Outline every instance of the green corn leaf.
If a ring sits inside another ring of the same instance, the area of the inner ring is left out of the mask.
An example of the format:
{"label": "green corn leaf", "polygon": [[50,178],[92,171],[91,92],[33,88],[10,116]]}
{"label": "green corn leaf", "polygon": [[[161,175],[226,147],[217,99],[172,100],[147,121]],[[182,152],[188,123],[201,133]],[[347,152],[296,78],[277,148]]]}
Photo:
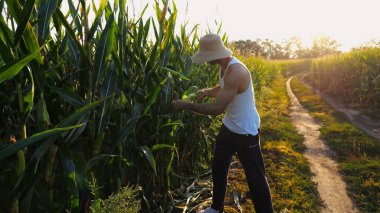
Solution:
{"label": "green corn leaf", "polygon": [[[98,12],[98,9],[97,11],[96,6],[94,0],[92,0],[91,3],[92,9],[95,14],[99,13]],[[83,2],[82,4],[84,4]]]}
{"label": "green corn leaf", "polygon": [[35,188],[33,185],[28,191],[25,197],[24,197],[22,202],[20,206],[20,212],[31,212],[31,207],[36,196],[35,193],[34,195],[36,189]]}
{"label": "green corn leaf", "polygon": [[198,27],[196,27],[194,33],[193,38],[191,44],[191,45],[194,49],[195,45],[196,40],[197,42],[198,36]]}
{"label": "green corn leaf", "polygon": [[77,46],[71,37],[68,37],[67,45],[68,45],[70,52],[73,58],[73,60],[76,64],[78,68],[80,64],[80,52],[78,50]]}
{"label": "green corn leaf", "polygon": [[24,102],[27,103],[27,107],[25,109],[25,114],[29,114],[31,111],[34,105],[34,96],[35,88],[33,76],[32,72],[29,69],[29,74],[31,81],[31,88],[28,92],[27,95],[24,96]]}
{"label": "green corn leaf", "polygon": [[139,149],[144,155],[152,168],[156,176],[157,176],[156,165],[156,163],[153,155],[147,146],[143,145],[144,146],[140,146]]}
{"label": "green corn leaf", "polygon": [[[23,34],[23,36],[27,50],[31,53],[37,50],[40,46],[38,43],[38,40],[33,27],[29,24],[27,24]],[[8,10],[18,25],[19,23],[20,25],[20,15],[22,12],[21,5],[20,7],[19,1],[11,0],[6,0],[7,6],[8,6]],[[36,56],[35,60],[42,64],[42,58],[40,55],[36,55]],[[13,38],[12,40],[8,42],[13,42]],[[9,43],[12,44],[14,43]]]}
{"label": "green corn leaf", "polygon": [[115,158],[120,156],[115,155],[105,154],[101,154],[97,156],[92,158],[86,162],[86,164],[83,170],[81,170],[81,174],[84,175],[86,175],[88,171],[89,171],[100,162],[110,158]]}
{"label": "green corn leaf", "polygon": [[1,37],[5,44],[12,45],[13,43],[13,37],[14,39],[13,33],[9,28],[6,22],[2,16],[0,16],[0,37]]}
{"label": "green corn leaf", "polygon": [[65,28],[67,32],[70,36],[73,42],[75,43],[77,47],[80,52],[82,58],[87,59],[87,55],[86,52],[82,46],[77,39],[75,34],[69,23],[67,21],[65,17],[59,9],[56,9],[54,14],[56,15],[58,20],[60,20],[62,24]]}
{"label": "green corn leaf", "polygon": [[145,24],[143,32],[144,32],[143,44],[145,44],[142,46],[146,46],[147,44],[148,39],[147,38],[149,34],[150,26],[151,22],[151,18],[149,18],[146,22],[146,24]]}
{"label": "green corn leaf", "polygon": [[168,23],[166,27],[167,29],[166,28],[165,38],[162,44],[161,45],[161,50],[165,50],[167,47],[171,38],[173,37],[173,33],[176,19],[177,15],[177,11],[174,11],[171,15],[168,21]]}
{"label": "green corn leaf", "polygon": [[[116,72],[114,63],[111,63],[109,71],[108,71],[106,79],[101,88],[101,98],[106,97],[107,97],[114,92],[115,88],[116,78]],[[109,108],[112,106],[111,101],[111,99],[108,103],[107,100],[103,102],[97,124],[96,134],[100,134],[100,133],[106,126],[108,122],[109,118],[109,113],[106,111],[110,112]]]}
{"label": "green corn leaf", "polygon": [[10,13],[13,17],[16,22],[19,23],[20,19],[21,9],[21,5],[20,7],[19,1],[11,0],[5,0],[7,4],[7,8]]}
{"label": "green corn leaf", "polygon": [[[17,181],[14,187],[12,192],[12,196],[19,197],[26,193],[26,189],[29,189],[35,182],[37,178],[37,171],[39,164],[40,160],[45,156],[53,142],[57,140],[61,136],[58,134],[52,135],[47,139],[47,141],[40,145],[33,154],[29,160],[27,165],[23,174]],[[97,106],[101,104],[104,100],[111,97],[107,97],[107,98],[94,102],[83,107],[77,110],[65,119],[60,122],[55,128],[68,128],[72,125],[78,126],[80,128],[83,124],[77,125],[76,124],[93,109]]]}
{"label": "green corn leaf", "polygon": [[117,0],[113,2],[115,3],[114,4],[113,7],[116,12],[117,8],[119,8],[119,1]]}
{"label": "green corn leaf", "polygon": [[176,148],[175,146],[173,150],[172,148],[171,157],[169,163],[166,170],[167,183],[167,187],[170,188],[171,182],[171,178],[170,174],[172,171],[172,165],[174,157],[175,152],[175,148]]}
{"label": "green corn leaf", "polygon": [[93,23],[90,29],[89,30],[87,39],[89,40],[92,39],[101,21],[101,18],[108,1],[106,0],[101,0],[100,3],[100,5],[97,11],[96,10],[96,15],[94,19]]}
{"label": "green corn leaf", "polygon": [[42,129],[46,129],[47,127],[50,123],[50,118],[49,114],[47,110],[45,98],[43,96],[43,92],[38,100],[37,107],[37,124],[38,128],[42,130]]}
{"label": "green corn leaf", "polygon": [[141,13],[140,14],[140,19],[143,17],[149,5],[148,2],[144,7]]}
{"label": "green corn leaf", "polygon": [[168,71],[173,74],[178,76],[182,79],[189,81],[190,79],[183,75],[183,74],[168,68],[163,68],[163,69]]}
{"label": "green corn leaf", "polygon": [[78,139],[82,134],[86,128],[90,117],[90,114],[87,114],[80,119],[79,119],[77,123],[84,123],[84,125],[82,127],[74,129],[68,132],[65,132],[62,137],[66,137],[68,139],[66,139],[68,143],[72,143]]}
{"label": "green corn leaf", "polygon": [[73,1],[74,0],[68,0],[69,7],[70,9],[70,13],[73,20],[75,24],[76,28],[76,29],[78,32],[79,36],[83,36],[82,30],[82,26],[81,22],[79,18],[79,4],[81,3],[78,3],[78,7],[75,7]]}
{"label": "green corn leaf", "polygon": [[[38,39],[36,35],[33,27],[29,24],[27,24],[23,34],[24,42],[25,45],[29,53],[33,53],[34,52],[40,48],[40,46],[38,43]],[[42,58],[43,57],[39,54],[37,54],[35,58],[36,61],[40,64],[42,64],[43,63]]]}
{"label": "green corn leaf", "polygon": [[148,60],[147,63],[147,67],[153,67],[154,65],[154,63],[156,63],[157,52],[159,47],[159,42],[156,42],[153,47]]}
{"label": "green corn leaf", "polygon": [[174,146],[171,146],[167,144],[157,144],[153,145],[151,149],[152,151],[156,151],[156,150],[165,148],[174,149],[178,149]]}
{"label": "green corn leaf", "polygon": [[[119,52],[119,57],[123,59],[124,58],[125,46],[125,41],[127,32],[125,8],[126,0],[119,0],[119,7],[118,24],[118,28]],[[125,63],[123,61],[122,66],[123,68]]]}
{"label": "green corn leaf", "polygon": [[155,1],[155,8],[154,6],[157,20],[159,20],[160,22],[161,18],[161,11],[159,6],[159,2],[156,0]]}
{"label": "green corn leaf", "polygon": [[157,42],[155,43],[161,42],[161,39],[159,39],[159,34],[157,30],[157,27],[154,21],[152,22],[153,24],[153,28],[155,36],[155,37],[157,40]]}
{"label": "green corn leaf", "polygon": [[167,78],[166,78],[155,88],[154,92],[151,93],[148,99],[148,101],[145,106],[144,109],[143,114],[146,115],[148,111],[151,106],[156,100],[163,87],[167,80]]}
{"label": "green corn leaf", "polygon": [[[220,34],[221,32],[222,27],[222,23],[220,23],[218,29],[217,30],[217,34]],[[217,23],[216,22],[216,24],[217,24]]]}
{"label": "green corn leaf", "polygon": [[14,42],[14,46],[18,46],[17,45],[21,39],[23,33],[28,23],[36,0],[27,0],[24,4],[23,9],[21,15],[20,21],[17,27],[16,32],[14,38],[15,38]]}
{"label": "green corn leaf", "polygon": [[4,61],[13,61],[14,59],[14,58],[10,50],[11,50],[3,41],[0,36],[0,55]]}
{"label": "green corn leaf", "polygon": [[183,122],[181,120],[177,120],[172,122],[171,122],[163,124],[164,125],[161,125],[159,129],[160,129],[171,126],[184,126]]}
{"label": "green corn leaf", "polygon": [[139,22],[139,27],[137,33],[138,31],[137,36],[137,43],[135,44],[141,45],[142,43],[142,39],[144,32],[144,24],[142,18]]}
{"label": "green corn leaf", "polygon": [[111,62],[110,67],[109,65],[109,70],[101,88],[100,93],[100,97],[103,98],[107,97],[115,91],[116,84],[115,86],[116,80],[116,68],[114,62]]}
{"label": "green corn leaf", "polygon": [[12,63],[4,65],[4,66],[0,68],[0,84],[5,81],[11,79],[15,76],[33,59],[37,56],[40,55],[40,52],[43,47],[40,48],[34,52]]}
{"label": "green corn leaf", "polygon": [[19,140],[15,143],[8,146],[1,150],[0,151],[0,161],[14,154],[18,151],[26,147],[36,143],[48,137],[53,135],[57,135],[65,131],[71,130],[72,129],[81,127],[84,124],[79,124],[77,125],[60,128],[56,128],[41,132],[35,134],[28,138]]}
{"label": "green corn leaf", "polygon": [[107,4],[105,8],[105,17],[107,21],[109,21],[107,20],[111,17],[110,16],[114,14],[113,11],[113,10],[111,6],[110,2],[107,2]]}
{"label": "green corn leaf", "polygon": [[45,41],[47,37],[50,33],[50,20],[52,16],[58,5],[58,0],[41,0],[40,5],[38,12],[38,18],[40,21],[37,26],[38,30],[38,34],[39,42],[41,45]]}
{"label": "green corn leaf", "polygon": [[[58,48],[58,54],[62,56],[62,55],[66,54],[67,49],[68,45],[68,41],[70,38],[70,37],[66,32],[65,35],[64,35],[62,40]],[[57,32],[58,31],[62,31],[60,30],[62,29],[60,21],[57,18],[57,16],[53,16],[53,19],[57,20],[55,21],[59,27],[56,27]]]}
{"label": "green corn leaf", "polygon": [[64,170],[65,177],[68,194],[69,195],[68,199],[70,202],[70,208],[72,212],[78,212],[79,210],[79,196],[77,180],[76,174],[77,175],[75,163],[74,164],[72,153],[67,144],[63,144],[60,146],[59,153],[60,157],[63,170]]}
{"label": "green corn leaf", "polygon": [[114,16],[112,15],[109,20],[108,20],[105,28],[103,31],[98,44],[95,55],[95,60],[93,76],[93,84],[96,86],[100,80],[101,76],[102,73],[106,66],[106,62],[107,58],[110,54],[113,46],[114,38]]}
{"label": "green corn leaf", "polygon": [[112,96],[109,96],[100,100],[96,101],[81,108],[77,110],[72,114],[68,117],[61,121],[57,126],[62,127],[60,126],[64,126],[73,125],[74,124],[91,110],[102,103],[106,100],[113,97],[115,95],[110,95]]}
{"label": "green corn leaf", "polygon": [[4,0],[0,0],[0,8],[3,8],[4,6]]}
{"label": "green corn leaf", "polygon": [[115,150],[118,145],[123,143],[127,140],[128,136],[134,132],[135,128],[138,123],[140,118],[142,117],[138,116],[137,117],[133,117],[129,119],[126,123],[126,125],[119,130],[117,139],[117,143],[115,143],[112,149],[112,153]]}
{"label": "green corn leaf", "polygon": [[78,95],[77,94],[65,89],[58,88],[50,86],[62,99],[70,104],[76,108],[79,108],[84,106],[85,104],[84,100]]}
{"label": "green corn leaf", "polygon": [[183,100],[185,95],[186,97],[185,99],[190,95],[196,92],[199,88],[196,86],[192,86],[190,87],[185,91],[183,92],[182,96]]}

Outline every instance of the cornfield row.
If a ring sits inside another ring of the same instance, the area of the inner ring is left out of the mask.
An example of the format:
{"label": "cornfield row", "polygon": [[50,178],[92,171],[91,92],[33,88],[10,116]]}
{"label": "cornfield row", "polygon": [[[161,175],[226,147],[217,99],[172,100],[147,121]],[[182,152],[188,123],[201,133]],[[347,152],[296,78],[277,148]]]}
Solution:
{"label": "cornfield row", "polygon": [[312,67],[312,73],[310,77],[313,84],[321,90],[340,99],[345,102],[364,106],[367,108],[378,109],[380,105],[380,49],[376,48],[369,48],[371,49],[356,50],[342,54],[329,56],[313,60]]}
{"label": "cornfield row", "polygon": [[282,75],[288,77],[302,72],[306,72],[309,71],[312,63],[313,58],[309,58],[307,59],[302,59],[282,60],[272,60],[271,62],[280,66]]}
{"label": "cornfield row", "polygon": [[[197,27],[188,29],[185,23],[178,34],[174,32],[177,13],[175,3],[154,1],[156,16],[145,19],[141,18],[133,19],[129,14],[126,0],[115,0],[113,6],[106,0],[102,0],[99,5],[90,5],[84,0],[68,0],[69,10],[66,15],[61,12],[61,0],[1,0],[0,33],[0,175],[0,212],[58,212],[67,211],[78,212],[100,204],[99,199],[104,198],[131,183],[142,187],[143,206],[148,212],[160,208],[167,208],[173,198],[170,189],[181,186],[181,177],[188,175],[198,175],[205,171],[211,159],[212,145],[219,123],[218,119],[186,113],[172,113],[169,107],[171,100],[180,98],[189,89],[213,86],[216,81],[215,67],[193,66],[190,56],[197,49],[198,33]],[[274,79],[277,68],[257,59],[258,66],[252,66],[251,71],[261,73],[254,83],[258,91]],[[89,23],[89,13],[95,13],[93,22]],[[222,39],[227,42],[225,34]]]}

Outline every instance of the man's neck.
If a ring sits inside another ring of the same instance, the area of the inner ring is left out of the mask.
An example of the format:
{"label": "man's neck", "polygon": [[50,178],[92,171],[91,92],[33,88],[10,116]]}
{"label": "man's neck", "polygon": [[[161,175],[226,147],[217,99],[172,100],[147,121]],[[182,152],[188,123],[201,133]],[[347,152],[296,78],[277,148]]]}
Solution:
{"label": "man's neck", "polygon": [[225,58],[219,61],[221,62],[217,63],[221,66],[222,74],[223,75],[225,71],[226,67],[227,69],[228,64],[232,59],[231,55],[230,57]]}

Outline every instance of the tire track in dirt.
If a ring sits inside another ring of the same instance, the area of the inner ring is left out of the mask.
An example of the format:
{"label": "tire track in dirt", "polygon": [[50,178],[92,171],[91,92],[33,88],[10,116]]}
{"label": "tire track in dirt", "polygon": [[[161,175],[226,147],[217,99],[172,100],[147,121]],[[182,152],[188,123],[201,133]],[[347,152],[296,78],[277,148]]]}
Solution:
{"label": "tire track in dirt", "polygon": [[377,139],[380,141],[380,121],[376,119],[374,119],[362,114],[359,110],[357,110],[350,108],[349,107],[330,96],[322,92],[315,88],[314,88],[304,80],[305,76],[310,73],[306,73],[302,76],[301,80],[304,84],[310,88],[315,92],[321,96],[329,105],[338,111],[342,112],[350,122],[367,133],[368,134]]}
{"label": "tire track in dirt", "polygon": [[291,90],[290,82],[293,77],[290,77],[286,83],[287,90],[291,101],[291,113],[290,113],[292,122],[295,126],[299,134],[303,135],[305,139],[304,143],[307,148],[304,155],[309,162],[310,168],[313,174],[313,181],[317,184],[317,188],[320,195],[326,206],[322,210],[322,212],[332,212],[336,213],[349,212],[359,212],[354,206],[351,200],[347,195],[346,186],[339,173],[337,167],[337,163],[332,160],[331,156],[331,152],[327,146],[323,142],[320,138],[320,132],[319,130],[321,126],[315,122],[315,121],[299,102],[297,98]]}

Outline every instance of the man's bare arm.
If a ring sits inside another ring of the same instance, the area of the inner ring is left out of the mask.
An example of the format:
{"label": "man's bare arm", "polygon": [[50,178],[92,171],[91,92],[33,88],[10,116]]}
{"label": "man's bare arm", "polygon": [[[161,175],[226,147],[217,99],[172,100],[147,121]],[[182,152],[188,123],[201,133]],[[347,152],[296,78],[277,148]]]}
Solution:
{"label": "man's bare arm", "polygon": [[204,91],[207,97],[209,97],[216,98],[221,89],[220,85],[218,85],[214,87],[209,89],[205,89]]}
{"label": "man's bare arm", "polygon": [[220,86],[218,85],[213,88],[208,88],[202,89],[196,92],[197,96],[196,100],[199,101],[203,100],[205,97],[209,97],[214,98],[216,97],[220,90]]}
{"label": "man's bare arm", "polygon": [[[186,102],[177,102],[173,105],[180,109],[190,110],[199,114],[214,115],[218,115],[223,113],[229,104],[233,99],[237,93],[240,84],[244,76],[237,72],[233,75],[229,75],[230,72],[225,75],[224,81],[224,87],[220,91],[216,97],[215,103],[208,103],[198,104]],[[183,106],[178,106],[178,104],[181,105]]]}

